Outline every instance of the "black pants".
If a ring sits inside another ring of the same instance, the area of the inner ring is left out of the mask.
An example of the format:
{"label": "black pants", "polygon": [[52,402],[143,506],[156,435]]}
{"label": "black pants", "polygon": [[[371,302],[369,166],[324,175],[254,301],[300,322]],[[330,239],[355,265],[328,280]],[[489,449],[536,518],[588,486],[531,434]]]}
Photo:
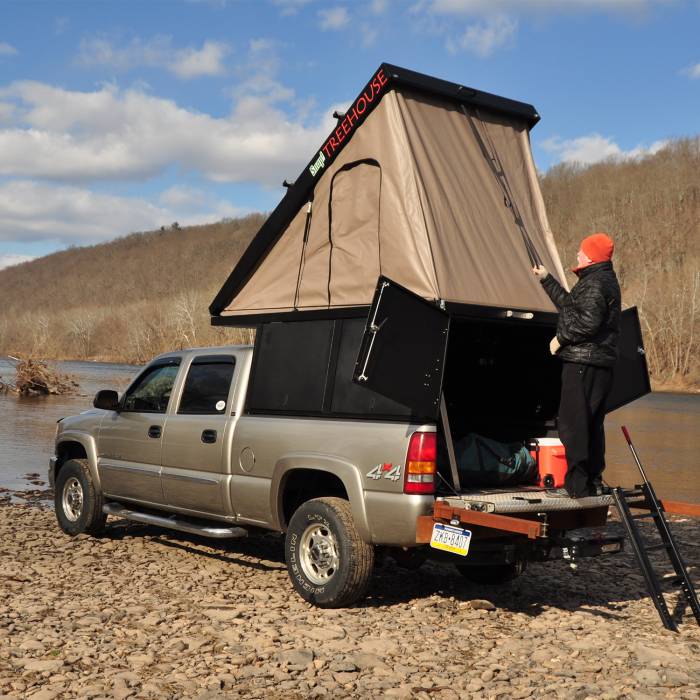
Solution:
{"label": "black pants", "polygon": [[612,369],[581,364],[564,362],[562,373],[562,386],[559,410],[559,436],[565,448],[568,467],[565,479],[565,487],[569,494],[576,497],[588,495],[592,484],[599,479],[605,467],[605,447],[604,422],[607,397],[612,385]]}

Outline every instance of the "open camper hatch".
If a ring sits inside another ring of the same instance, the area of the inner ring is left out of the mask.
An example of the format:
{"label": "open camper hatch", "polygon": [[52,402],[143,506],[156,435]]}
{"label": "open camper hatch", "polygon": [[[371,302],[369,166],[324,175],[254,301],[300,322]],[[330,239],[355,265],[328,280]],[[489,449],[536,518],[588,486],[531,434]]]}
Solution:
{"label": "open camper hatch", "polygon": [[[434,423],[445,445],[439,488],[448,499],[468,493],[476,511],[480,499],[500,512],[537,510],[543,506],[543,492],[526,486],[501,495],[461,484],[449,451],[452,442],[470,431],[504,441],[557,435],[556,417],[560,388],[560,363],[547,350],[556,326],[557,312],[530,268],[540,262],[566,286],[565,273],[549,226],[531,152],[528,132],[540,119],[534,107],[383,63],[344,114],[256,235],[210,306],[213,324],[257,328],[247,413]],[[651,391],[637,313],[633,307],[622,312],[621,350],[608,410],[613,410]],[[550,508],[586,508],[587,498],[573,504],[562,498]]]}

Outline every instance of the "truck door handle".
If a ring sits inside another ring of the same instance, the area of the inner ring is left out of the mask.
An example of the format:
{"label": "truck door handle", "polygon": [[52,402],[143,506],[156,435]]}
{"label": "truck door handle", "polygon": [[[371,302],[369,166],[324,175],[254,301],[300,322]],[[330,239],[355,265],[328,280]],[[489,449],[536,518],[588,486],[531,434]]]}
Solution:
{"label": "truck door handle", "polygon": [[202,431],[201,438],[202,443],[215,443],[217,438],[217,431],[209,429]]}
{"label": "truck door handle", "polygon": [[156,425],[152,426],[150,426],[148,430],[148,436],[151,438],[160,438],[161,436],[161,427]]}

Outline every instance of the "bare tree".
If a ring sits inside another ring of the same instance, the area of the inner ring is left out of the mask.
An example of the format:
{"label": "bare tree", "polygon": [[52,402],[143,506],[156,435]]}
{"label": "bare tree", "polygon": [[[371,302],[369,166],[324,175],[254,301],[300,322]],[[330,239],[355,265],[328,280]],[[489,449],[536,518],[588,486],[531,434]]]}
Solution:
{"label": "bare tree", "polygon": [[69,332],[76,343],[80,357],[86,358],[91,356],[92,351],[92,345],[93,337],[97,322],[97,316],[95,312],[85,309],[72,313],[69,323]]}
{"label": "bare tree", "polygon": [[197,334],[199,323],[202,318],[206,318],[200,295],[196,290],[189,289],[178,294],[175,298],[173,306],[173,311],[177,341],[180,347],[191,347],[197,345]]}

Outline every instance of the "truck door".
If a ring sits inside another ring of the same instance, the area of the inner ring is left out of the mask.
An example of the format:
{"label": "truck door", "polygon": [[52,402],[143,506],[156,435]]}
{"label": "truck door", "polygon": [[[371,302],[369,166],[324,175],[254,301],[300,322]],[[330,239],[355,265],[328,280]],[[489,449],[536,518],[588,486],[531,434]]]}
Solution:
{"label": "truck door", "polygon": [[195,356],[189,365],[177,408],[168,419],[163,443],[161,476],[165,501],[170,506],[211,514],[228,514],[230,510],[227,499],[228,470],[223,463],[223,447],[228,420],[231,412],[232,393],[231,388],[236,368],[236,359],[234,355],[211,354]]}
{"label": "truck door", "polygon": [[414,418],[435,420],[439,412],[450,320],[449,315],[435,304],[427,301],[384,276],[380,276],[368,318],[352,380],[410,408]]}
{"label": "truck door", "polygon": [[618,345],[619,356],[614,370],[613,387],[607,401],[607,411],[610,412],[647,394],[651,391],[648,369],[637,307],[632,307],[623,311],[621,315]]}
{"label": "truck door", "polygon": [[143,371],[126,391],[120,402],[120,409],[105,416],[100,427],[98,439],[98,466],[103,492],[109,496],[157,504],[164,503],[160,477],[161,448],[168,407],[181,360],[177,357],[155,361]]}

